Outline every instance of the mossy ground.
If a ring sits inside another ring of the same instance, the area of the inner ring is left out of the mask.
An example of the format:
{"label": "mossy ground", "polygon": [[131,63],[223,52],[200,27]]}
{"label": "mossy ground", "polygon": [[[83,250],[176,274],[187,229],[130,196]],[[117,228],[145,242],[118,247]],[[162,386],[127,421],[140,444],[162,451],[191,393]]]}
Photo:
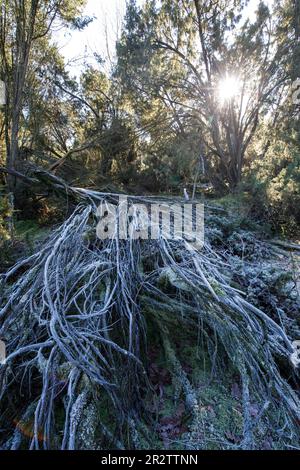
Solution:
{"label": "mossy ground", "polygon": [[42,243],[51,231],[50,227],[41,226],[34,220],[16,220],[13,225],[13,232],[10,237],[10,238],[0,243],[0,272],[3,272],[15,263],[22,257],[32,254],[37,249],[38,245]]}

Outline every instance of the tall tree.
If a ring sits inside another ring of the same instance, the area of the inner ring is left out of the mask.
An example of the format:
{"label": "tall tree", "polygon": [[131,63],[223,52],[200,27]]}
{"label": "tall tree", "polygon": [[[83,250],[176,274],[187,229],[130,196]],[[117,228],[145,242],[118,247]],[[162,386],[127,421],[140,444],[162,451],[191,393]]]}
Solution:
{"label": "tall tree", "polygon": [[5,129],[8,181],[9,190],[14,193],[17,200],[17,181],[13,174],[20,167],[19,142],[20,121],[24,102],[25,87],[32,46],[43,38],[50,34],[53,23],[57,20],[76,28],[83,28],[90,19],[86,18],[80,19],[78,16],[86,2],[85,0],[69,0],[65,1],[59,0],[2,0],[0,8],[0,27],[1,77],[5,83],[7,100],[5,110]]}
{"label": "tall tree", "polygon": [[[205,168],[216,187],[222,190],[233,189],[240,183],[247,150],[255,134],[260,118],[272,101],[275,105],[288,80],[284,64],[291,45],[277,41],[276,32],[278,27],[277,18],[273,19],[268,8],[262,1],[259,5],[254,23],[242,17],[245,2],[233,0],[195,0],[161,1],[149,0],[140,12],[134,2],[130,2],[123,36],[118,47],[119,59],[119,74],[124,70],[127,75],[125,83],[136,101],[141,104],[147,94],[153,100],[158,100],[168,113],[173,112],[178,132],[185,134],[191,126],[198,129],[198,156],[205,161]],[[174,63],[182,71],[178,74],[167,73],[174,70]]]}

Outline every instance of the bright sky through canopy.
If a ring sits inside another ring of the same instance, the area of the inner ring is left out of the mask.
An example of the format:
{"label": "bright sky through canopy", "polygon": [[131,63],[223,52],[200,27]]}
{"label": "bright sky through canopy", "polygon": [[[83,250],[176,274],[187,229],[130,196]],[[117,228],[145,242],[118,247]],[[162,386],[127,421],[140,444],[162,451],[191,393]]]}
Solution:
{"label": "bright sky through canopy", "polygon": [[[56,40],[70,70],[75,74],[79,74],[84,63],[94,63],[94,52],[106,60],[107,70],[113,60],[115,52],[115,42],[120,37],[123,18],[126,10],[126,0],[88,0],[87,5],[84,11],[84,15],[96,18],[82,31],[71,31],[63,28],[57,35]],[[254,21],[259,0],[250,0],[244,12],[244,18],[248,17],[250,21]],[[137,0],[137,5],[142,5],[145,0]],[[264,0],[268,5],[272,5],[272,0]]]}
{"label": "bright sky through canopy", "polygon": [[[72,31],[65,29],[61,30],[57,38],[61,53],[63,54],[69,67],[73,73],[79,73],[84,62],[89,63],[93,63],[94,59],[94,52],[107,61],[107,67],[112,60],[115,53],[115,42],[120,36],[122,24],[126,9],[126,0],[88,0],[87,5],[84,11],[84,15],[95,18],[83,31]],[[136,3],[142,3],[142,0]]]}

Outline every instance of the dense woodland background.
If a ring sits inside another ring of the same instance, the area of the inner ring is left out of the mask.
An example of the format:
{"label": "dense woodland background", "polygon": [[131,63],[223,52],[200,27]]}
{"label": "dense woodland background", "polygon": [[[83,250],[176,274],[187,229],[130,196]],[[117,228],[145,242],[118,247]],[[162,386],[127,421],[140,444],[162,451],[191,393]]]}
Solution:
{"label": "dense woodland background", "polygon": [[[300,0],[275,0],[272,5],[259,2],[254,22],[245,15],[247,0],[146,0],[143,4],[128,0],[115,56],[108,65],[95,51],[92,63],[87,61],[75,78],[60,52],[57,34],[60,29],[82,30],[94,19],[84,16],[85,0],[0,0],[0,80],[4,83],[6,99],[0,111],[0,338],[7,342],[9,358],[7,366],[0,367],[0,448],[111,448],[258,449],[299,448],[299,371],[289,362],[293,340],[299,339],[300,107]],[[106,197],[115,204],[114,194],[122,193],[140,197],[143,203],[150,196],[182,201],[185,187],[191,199],[206,203],[206,244],[203,252],[192,257],[183,246],[168,244],[163,240],[151,247],[102,245],[94,237],[93,204]]]}
{"label": "dense woodland background", "polygon": [[[293,83],[299,76],[299,1],[275,1],[272,12],[262,1],[259,5],[256,20],[253,24],[242,15],[246,2],[190,1],[147,1],[141,9],[129,0],[120,39],[116,46],[117,56],[109,74],[104,72],[103,60],[96,56],[97,66],[87,64],[78,79],[74,79],[67,70],[54,38],[60,26],[83,29],[92,19],[81,16],[85,1],[36,1],[2,2],[0,24],[1,58],[1,76],[6,88],[6,105],[1,108],[0,118],[1,166],[1,228],[4,237],[8,206],[7,193],[14,194],[14,205],[20,218],[47,218],[47,209],[53,214],[46,194],[36,194],[24,178],[16,176],[16,171],[26,176],[35,164],[54,173],[75,185],[93,187],[113,187],[136,193],[181,193],[185,185],[192,194],[194,182],[198,193],[217,196],[229,194],[246,193],[255,215],[269,222],[275,230],[294,233],[299,219],[299,107],[292,102]],[[240,92],[223,103],[218,95],[219,85],[225,77],[239,75]]]}

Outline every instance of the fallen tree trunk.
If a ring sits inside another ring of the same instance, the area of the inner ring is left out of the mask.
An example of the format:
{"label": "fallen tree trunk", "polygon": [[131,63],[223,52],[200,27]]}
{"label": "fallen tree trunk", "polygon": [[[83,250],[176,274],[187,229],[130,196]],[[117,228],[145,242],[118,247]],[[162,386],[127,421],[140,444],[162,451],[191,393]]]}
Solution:
{"label": "fallen tree trunk", "polygon": [[274,239],[270,241],[270,243],[280,247],[289,251],[296,251],[300,252],[300,245],[295,243],[290,243],[280,240],[276,240]]}

